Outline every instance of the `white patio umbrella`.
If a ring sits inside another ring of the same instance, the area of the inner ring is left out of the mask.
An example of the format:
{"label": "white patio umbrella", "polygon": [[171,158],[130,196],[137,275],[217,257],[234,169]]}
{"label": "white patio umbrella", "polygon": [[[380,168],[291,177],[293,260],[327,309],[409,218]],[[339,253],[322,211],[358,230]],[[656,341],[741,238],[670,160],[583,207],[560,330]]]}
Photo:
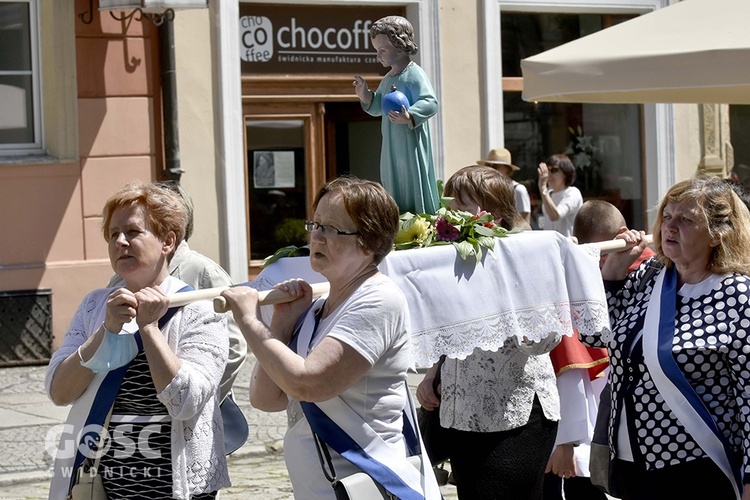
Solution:
{"label": "white patio umbrella", "polygon": [[602,103],[717,103],[750,104],[750,0],[684,0],[678,3],[633,19],[528,58],[521,61],[524,83],[523,100],[530,101]]}

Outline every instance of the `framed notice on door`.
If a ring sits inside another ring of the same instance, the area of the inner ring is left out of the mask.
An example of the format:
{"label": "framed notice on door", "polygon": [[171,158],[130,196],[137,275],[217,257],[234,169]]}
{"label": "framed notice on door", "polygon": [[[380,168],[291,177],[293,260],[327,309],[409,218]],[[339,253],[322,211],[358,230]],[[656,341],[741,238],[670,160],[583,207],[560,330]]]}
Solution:
{"label": "framed notice on door", "polygon": [[253,179],[255,188],[291,188],[295,187],[295,159],[293,151],[255,151],[253,155]]}

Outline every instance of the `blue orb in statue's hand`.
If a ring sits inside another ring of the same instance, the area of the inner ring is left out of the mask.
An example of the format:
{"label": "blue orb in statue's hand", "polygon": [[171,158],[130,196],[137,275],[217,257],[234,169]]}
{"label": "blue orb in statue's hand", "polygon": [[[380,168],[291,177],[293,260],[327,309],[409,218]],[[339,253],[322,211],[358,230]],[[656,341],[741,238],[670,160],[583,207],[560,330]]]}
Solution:
{"label": "blue orb in statue's hand", "polygon": [[393,90],[383,96],[381,106],[382,112],[385,116],[391,111],[402,112],[402,106],[409,110],[410,106],[408,99],[403,93],[397,90]]}

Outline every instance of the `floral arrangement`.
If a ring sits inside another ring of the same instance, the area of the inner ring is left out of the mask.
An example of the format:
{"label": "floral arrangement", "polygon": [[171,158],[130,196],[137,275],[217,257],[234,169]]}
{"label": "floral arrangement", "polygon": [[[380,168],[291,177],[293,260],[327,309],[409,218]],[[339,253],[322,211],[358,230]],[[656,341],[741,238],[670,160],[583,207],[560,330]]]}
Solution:
{"label": "floral arrangement", "polygon": [[495,238],[506,236],[515,231],[509,231],[494,222],[494,216],[488,212],[480,210],[475,215],[468,212],[448,209],[444,204],[434,215],[405,213],[400,216],[400,228],[395,240],[394,249],[398,250],[452,244],[464,261],[471,256],[481,261],[484,249],[492,250],[495,245]]}
{"label": "floral arrangement", "polygon": [[[474,214],[464,211],[449,209],[448,206],[452,198],[441,196],[441,208],[434,214],[414,214],[408,211],[400,215],[399,230],[395,239],[394,250],[400,250],[452,244],[464,261],[472,255],[478,261],[482,259],[484,250],[493,250],[495,245],[495,238],[504,237],[521,231],[516,229],[509,231],[493,221],[494,217],[491,213],[481,210]],[[293,244],[279,249],[261,263],[264,268],[281,258],[286,257],[309,255],[309,246],[298,247]],[[438,190],[442,195],[442,185],[439,181]]]}

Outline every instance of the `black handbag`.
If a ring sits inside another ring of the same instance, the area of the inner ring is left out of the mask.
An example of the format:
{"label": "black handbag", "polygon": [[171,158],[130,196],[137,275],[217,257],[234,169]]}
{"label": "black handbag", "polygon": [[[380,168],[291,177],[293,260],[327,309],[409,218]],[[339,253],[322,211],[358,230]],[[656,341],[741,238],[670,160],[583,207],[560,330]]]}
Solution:
{"label": "black handbag", "polygon": [[[440,412],[439,408],[430,411],[420,406],[417,411],[418,420],[418,424],[424,445],[424,450],[433,466],[433,470],[436,476],[439,485],[443,485],[447,484],[449,473],[441,465],[449,459],[448,442],[447,435],[448,429],[442,427],[440,423]],[[437,372],[433,384],[434,393],[439,396],[438,387],[441,381],[441,372],[442,366],[445,360],[445,356],[442,356],[438,362]]]}
{"label": "black handbag", "polygon": [[421,407],[418,410],[418,423],[424,444],[425,450],[433,466],[437,466],[449,459],[446,437],[446,429],[440,425],[440,414],[439,409],[429,411]]}
{"label": "black handbag", "polygon": [[230,393],[222,402],[220,406],[220,411],[223,419],[225,452],[227,456],[240,448],[246,441],[249,434],[249,430],[246,418]]}

